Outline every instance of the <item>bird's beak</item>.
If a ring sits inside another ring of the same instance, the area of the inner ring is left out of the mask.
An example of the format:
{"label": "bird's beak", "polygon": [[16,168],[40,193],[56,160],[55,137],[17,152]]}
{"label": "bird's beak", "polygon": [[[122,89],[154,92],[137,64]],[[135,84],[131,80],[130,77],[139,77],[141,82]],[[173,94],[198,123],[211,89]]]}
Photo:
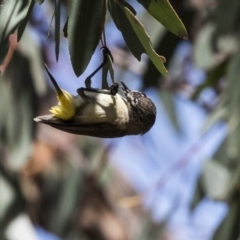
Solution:
{"label": "bird's beak", "polygon": [[125,95],[127,95],[130,91],[126,85],[122,82],[120,83],[122,83],[122,87],[121,87]]}

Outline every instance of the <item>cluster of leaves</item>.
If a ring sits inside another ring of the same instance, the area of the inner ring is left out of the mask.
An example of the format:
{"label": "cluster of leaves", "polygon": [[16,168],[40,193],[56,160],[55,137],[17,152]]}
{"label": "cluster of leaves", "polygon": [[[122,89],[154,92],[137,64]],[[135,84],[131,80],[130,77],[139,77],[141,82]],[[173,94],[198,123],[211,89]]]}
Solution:
{"label": "cluster of leaves", "polygon": [[[6,229],[17,217],[21,213],[26,214],[25,206],[30,206],[30,215],[33,211],[32,220],[62,237],[73,239],[79,238],[79,234],[88,239],[95,239],[102,235],[102,239],[115,239],[105,236],[105,232],[97,226],[101,222],[112,226],[113,222],[118,222],[114,225],[121,225],[116,213],[106,198],[106,189],[98,185],[98,179],[95,179],[91,172],[84,172],[82,168],[74,166],[69,153],[64,160],[67,164],[58,172],[44,176],[35,174],[41,192],[38,196],[42,197],[40,211],[35,207],[40,205],[31,202],[34,194],[23,194],[24,190],[29,188],[21,185],[24,180],[23,173],[28,169],[33,170],[31,164],[39,166],[49,153],[50,147],[40,141],[33,140],[35,127],[32,120],[38,108],[41,87],[39,83],[44,82],[41,64],[40,50],[31,48],[32,44],[25,39],[23,34],[35,4],[42,4],[45,0],[2,0],[0,4],[0,64],[3,63],[10,47],[9,36],[17,30],[18,41],[23,40],[29,50],[29,54],[21,52],[21,46],[13,54],[0,82],[0,97],[1,101],[0,110],[1,115],[0,122],[0,174],[1,186],[6,196],[2,199],[3,205],[0,209],[0,220],[3,224],[0,233],[0,239],[6,239]],[[104,30],[105,16],[108,10],[133,55],[140,61],[142,53],[146,53],[159,71],[165,76],[167,72],[164,66],[165,59],[154,51],[150,39],[143,26],[137,18],[135,9],[127,2],[123,0],[94,0],[70,0],[68,14],[63,30],[64,36],[69,38],[69,50],[74,70],[77,76],[81,75],[87,66],[98,44]],[[143,0],[138,2],[147,9],[149,13],[173,33],[182,38],[187,38],[187,32],[181,21],[167,0]],[[55,0],[55,51],[57,61],[59,56],[60,42],[60,36],[61,0]],[[41,148],[36,154],[32,153],[32,144]],[[84,221],[89,215],[89,204],[93,220]],[[154,226],[155,231],[156,239],[160,229]],[[26,182],[31,184],[34,178],[29,178]],[[37,163],[33,163],[35,157],[41,160]],[[55,148],[51,148],[50,155],[53,154]],[[151,226],[151,221],[147,220],[147,226]],[[126,234],[127,230],[123,228],[122,232]],[[77,218],[85,219],[79,222]],[[79,211],[80,217],[75,215]],[[96,149],[95,145],[90,149]],[[3,167],[3,161],[7,163]],[[76,221],[78,230],[76,232]],[[112,234],[116,235],[113,229]]]}
{"label": "cluster of leaves", "polygon": [[[195,206],[206,196],[216,200],[229,202],[230,210],[224,221],[216,232],[213,238],[215,240],[227,239],[231,240],[236,239],[239,235],[240,203],[239,198],[240,160],[240,113],[239,106],[240,86],[239,82],[240,70],[239,66],[240,58],[240,33],[239,15],[240,11],[240,2],[232,0],[228,1],[220,0],[217,8],[210,12],[209,18],[199,32],[193,45],[196,62],[207,74],[207,78],[197,89],[193,97],[195,101],[206,88],[210,87],[217,91],[222,86],[218,104],[210,116],[207,124],[207,128],[220,120],[227,122],[230,130],[228,136],[222,144],[212,160],[205,164],[202,175],[199,180],[193,205]],[[124,39],[132,54],[140,61],[142,53],[146,53],[150,59],[149,67],[144,77],[146,86],[153,85],[150,79],[156,79],[156,69],[166,76],[167,72],[164,65],[164,58],[160,56],[153,50],[150,39],[143,26],[137,18],[135,9],[127,2],[123,0],[81,0],[71,0],[69,3],[68,18],[63,30],[65,35],[69,40],[69,50],[74,71],[77,76],[81,75],[89,63],[103,32],[106,12],[108,10],[116,26],[122,34]],[[0,106],[1,117],[0,126],[1,141],[8,146],[9,152],[13,153],[9,158],[12,162],[27,161],[32,132],[32,119],[35,114],[36,105],[29,107],[29,104],[34,102],[37,97],[29,76],[19,73],[22,69],[21,64],[22,60],[13,66],[17,75],[23,76],[19,85],[24,87],[21,92],[12,90],[6,81],[1,81],[0,97],[6,104]],[[35,4],[42,4],[45,0],[24,0],[20,1],[14,0],[2,0],[0,4],[0,65],[3,61],[9,49],[9,35],[17,30],[18,34],[18,40],[20,40]],[[181,21],[167,0],[137,0],[149,13],[170,31],[181,38],[187,38],[187,33]],[[168,32],[157,47],[157,51],[170,58],[179,40],[172,40]],[[60,0],[55,0],[55,44],[56,60],[59,56],[60,34],[60,21],[61,13]],[[185,11],[182,17],[187,24],[191,25],[193,13]],[[25,126],[23,135],[18,126],[21,122]],[[14,93],[22,92],[25,97],[20,97]],[[61,221],[57,232],[62,233]],[[29,80],[28,84],[22,84],[24,79]],[[16,138],[16,133],[20,136],[27,139]],[[29,100],[29,93],[35,93]],[[167,43],[169,49],[162,48]],[[8,78],[18,79],[15,75]],[[24,86],[29,84],[29,90]],[[11,104],[12,109],[6,109]],[[66,182],[66,192],[69,187]],[[27,70],[23,73],[30,75]],[[17,96],[18,102],[15,98],[11,96]],[[13,101],[18,106],[13,106]],[[186,15],[189,19],[185,20]],[[73,177],[80,174],[76,173]],[[77,14],[81,12],[86,14]],[[23,118],[28,116],[27,120]]]}
{"label": "cluster of leaves", "polygon": [[239,19],[240,7],[240,3],[233,0],[228,2],[220,0],[218,6],[198,34],[194,47],[194,51],[196,62],[207,74],[205,81],[200,85],[193,96],[193,99],[197,99],[205,89],[210,87],[216,91],[219,100],[217,105],[207,120],[205,131],[217,122],[222,121],[227,122],[229,131],[224,142],[220,146],[212,160],[205,163],[202,174],[199,180],[195,195],[194,206],[204,197],[207,196],[214,200],[225,201],[229,204],[229,211],[225,219],[220,226],[213,237],[214,240],[221,240],[226,239],[233,240],[239,238],[240,206],[240,194],[239,190],[240,178],[240,111],[239,107],[240,99],[240,81],[239,83],[240,70],[239,66],[240,60],[240,24]]}
{"label": "cluster of leaves", "polygon": [[[98,44],[104,29],[105,17],[108,8],[116,26],[121,32],[126,43],[133,55],[140,61],[142,53],[146,53],[149,57],[155,66],[161,73],[164,77],[168,73],[164,65],[165,61],[164,57],[157,54],[152,47],[151,41],[141,22],[137,19],[135,10],[129,3],[123,0],[101,0],[97,1],[93,0],[83,1],[75,0],[71,0],[69,4],[68,18],[64,27],[64,36],[69,38],[69,50],[74,71],[78,77],[84,72]],[[13,0],[3,1],[0,10],[0,64],[2,63],[7,53],[9,46],[9,35],[18,29],[18,40],[20,40],[30,15],[35,3],[42,4],[45,0],[27,0],[21,1]],[[161,23],[170,31],[174,34],[182,38],[187,38],[187,32],[182,22],[170,4],[168,0],[138,0],[154,18]],[[55,0],[55,43],[56,60],[59,56],[60,32],[61,0]]]}

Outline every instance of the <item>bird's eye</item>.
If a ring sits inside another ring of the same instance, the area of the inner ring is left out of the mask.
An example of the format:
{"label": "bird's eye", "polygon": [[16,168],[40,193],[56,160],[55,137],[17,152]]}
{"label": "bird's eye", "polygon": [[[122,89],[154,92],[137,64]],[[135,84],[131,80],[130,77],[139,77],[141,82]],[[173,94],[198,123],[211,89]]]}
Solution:
{"label": "bird's eye", "polygon": [[146,94],[144,93],[141,94],[145,97],[146,97]]}

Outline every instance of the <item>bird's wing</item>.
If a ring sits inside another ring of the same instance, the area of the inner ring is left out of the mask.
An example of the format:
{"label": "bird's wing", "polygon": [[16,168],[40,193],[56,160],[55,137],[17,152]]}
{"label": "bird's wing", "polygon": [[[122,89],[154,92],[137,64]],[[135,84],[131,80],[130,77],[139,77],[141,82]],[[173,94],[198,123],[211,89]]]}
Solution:
{"label": "bird's wing", "polygon": [[78,121],[74,120],[68,121],[64,121],[57,118],[52,115],[42,115],[44,116],[39,116],[34,119],[37,122],[43,123],[51,126],[57,129],[70,133],[80,135],[84,135],[103,138],[111,138],[122,137],[126,135],[127,135],[126,131],[127,130],[118,128],[118,126],[114,124],[108,122],[94,123],[91,124],[87,123],[79,123]]}

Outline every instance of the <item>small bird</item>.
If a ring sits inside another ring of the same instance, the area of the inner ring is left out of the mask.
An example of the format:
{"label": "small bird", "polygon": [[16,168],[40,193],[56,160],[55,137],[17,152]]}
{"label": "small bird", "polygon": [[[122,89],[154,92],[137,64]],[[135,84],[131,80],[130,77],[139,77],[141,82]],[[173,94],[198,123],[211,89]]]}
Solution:
{"label": "small bird", "polygon": [[59,87],[56,81],[49,71],[46,65],[45,66],[46,70],[56,90],[59,103],[57,106],[53,106],[50,110],[51,114],[49,115],[39,116],[34,119],[37,122],[43,123],[69,133],[104,138],[111,138],[122,137],[128,135],[135,135],[144,134],[149,131],[155,122],[156,114],[156,108],[153,102],[144,93],[137,91],[132,91],[121,81],[121,88],[125,96],[124,98],[118,93],[119,89],[119,85],[115,83],[108,89],[84,88],[79,88],[77,91],[78,95],[74,96]]}

